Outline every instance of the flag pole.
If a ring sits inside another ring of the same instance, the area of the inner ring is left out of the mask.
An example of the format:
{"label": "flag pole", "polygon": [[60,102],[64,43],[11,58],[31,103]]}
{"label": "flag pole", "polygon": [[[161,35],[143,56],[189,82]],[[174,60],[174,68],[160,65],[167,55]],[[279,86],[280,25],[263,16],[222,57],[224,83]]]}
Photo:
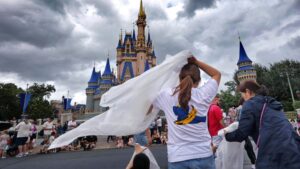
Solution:
{"label": "flag pole", "polygon": [[28,92],[28,88],[29,84],[27,83],[26,91],[25,92],[24,101],[22,109],[22,115],[21,115],[23,119],[27,119],[27,117],[24,107],[25,109],[26,101],[26,97]]}

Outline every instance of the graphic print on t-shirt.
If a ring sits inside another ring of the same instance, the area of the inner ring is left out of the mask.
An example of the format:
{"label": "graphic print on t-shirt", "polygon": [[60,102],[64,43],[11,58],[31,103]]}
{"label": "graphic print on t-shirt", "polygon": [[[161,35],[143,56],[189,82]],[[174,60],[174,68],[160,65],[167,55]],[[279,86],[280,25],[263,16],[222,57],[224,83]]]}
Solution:
{"label": "graphic print on t-shirt", "polygon": [[177,119],[174,123],[178,125],[194,124],[202,122],[206,122],[206,117],[204,116],[197,116],[197,110],[193,107],[195,106],[190,106],[192,107],[191,111],[189,111],[189,107],[186,109],[183,108],[179,106],[173,106],[173,111],[177,117]]}

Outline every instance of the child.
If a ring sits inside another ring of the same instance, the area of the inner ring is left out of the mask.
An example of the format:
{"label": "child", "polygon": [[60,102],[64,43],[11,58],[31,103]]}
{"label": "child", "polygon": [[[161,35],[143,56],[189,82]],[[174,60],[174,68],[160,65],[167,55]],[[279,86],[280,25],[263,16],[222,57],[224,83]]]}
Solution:
{"label": "child", "polygon": [[6,151],[8,147],[8,144],[7,144],[10,137],[9,136],[7,131],[5,130],[1,132],[0,137],[0,155],[2,158],[6,158]]}
{"label": "child", "polygon": [[[42,143],[43,146],[41,150],[40,149],[40,153],[49,153],[50,151],[48,149],[51,144],[55,139],[56,132],[55,134],[55,132],[51,132],[51,136],[49,138],[45,137],[43,142]],[[56,152],[56,150],[53,150],[53,152]]]}

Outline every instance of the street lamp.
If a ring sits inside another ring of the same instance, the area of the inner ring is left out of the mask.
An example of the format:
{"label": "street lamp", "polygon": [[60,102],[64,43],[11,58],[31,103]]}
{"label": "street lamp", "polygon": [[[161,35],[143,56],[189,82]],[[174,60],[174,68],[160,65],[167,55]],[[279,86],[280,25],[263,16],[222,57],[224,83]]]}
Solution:
{"label": "street lamp", "polygon": [[[281,73],[280,74],[281,77],[284,77],[284,74],[286,75],[289,87],[292,99],[292,102],[295,103],[294,95],[293,92],[292,87],[290,81],[289,75],[288,71],[284,71],[284,73]],[[293,75],[292,73],[291,75]]]}

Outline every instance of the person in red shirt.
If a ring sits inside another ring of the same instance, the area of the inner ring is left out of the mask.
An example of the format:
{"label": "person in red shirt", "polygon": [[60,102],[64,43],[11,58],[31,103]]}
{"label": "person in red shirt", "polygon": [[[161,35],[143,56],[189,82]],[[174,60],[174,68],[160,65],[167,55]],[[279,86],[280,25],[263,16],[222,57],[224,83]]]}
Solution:
{"label": "person in red shirt", "polygon": [[217,95],[213,100],[211,105],[208,111],[208,129],[210,134],[212,138],[212,147],[214,152],[215,152],[219,144],[222,140],[222,137],[217,134],[219,130],[223,128],[224,126],[223,117],[223,113],[220,107],[219,106],[219,96]]}

